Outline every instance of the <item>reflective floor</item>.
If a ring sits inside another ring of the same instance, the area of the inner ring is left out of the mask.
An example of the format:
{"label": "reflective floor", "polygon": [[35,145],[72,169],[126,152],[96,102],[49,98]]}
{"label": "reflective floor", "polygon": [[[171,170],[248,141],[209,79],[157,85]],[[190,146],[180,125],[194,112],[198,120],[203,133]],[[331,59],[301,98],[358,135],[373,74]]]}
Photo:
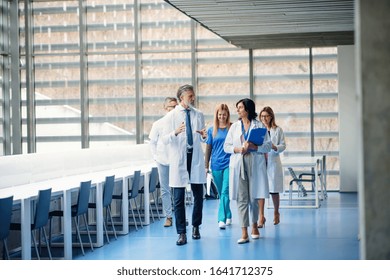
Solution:
{"label": "reflective floor", "polygon": [[[273,209],[266,207],[266,215],[267,221],[265,227],[260,230],[261,237],[246,244],[238,245],[237,240],[241,234],[241,229],[238,224],[236,204],[232,201],[233,224],[225,230],[219,230],[217,222],[217,214],[218,200],[204,200],[203,221],[200,240],[191,240],[191,226],[188,227],[188,243],[183,246],[176,246],[177,235],[174,227],[166,228],[162,227],[165,219],[157,220],[137,231],[131,226],[129,235],[119,236],[116,241],[111,235],[111,243],[91,251],[87,246],[85,257],[79,254],[74,249],[74,259],[79,260],[214,260],[319,260],[359,260],[358,221],[358,193],[328,193],[328,199],[321,202],[321,207],[317,209],[281,209],[281,224],[273,226]],[[191,213],[191,208],[187,208],[187,213]]]}

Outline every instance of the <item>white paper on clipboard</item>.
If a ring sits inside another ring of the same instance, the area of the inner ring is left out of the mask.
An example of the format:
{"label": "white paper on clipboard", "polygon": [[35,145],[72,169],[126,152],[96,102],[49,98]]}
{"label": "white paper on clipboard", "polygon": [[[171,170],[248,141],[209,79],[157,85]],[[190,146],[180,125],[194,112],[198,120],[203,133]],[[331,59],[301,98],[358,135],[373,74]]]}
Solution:
{"label": "white paper on clipboard", "polygon": [[206,181],[206,193],[209,197],[210,195],[211,183],[212,179],[212,175],[209,171],[207,174]]}

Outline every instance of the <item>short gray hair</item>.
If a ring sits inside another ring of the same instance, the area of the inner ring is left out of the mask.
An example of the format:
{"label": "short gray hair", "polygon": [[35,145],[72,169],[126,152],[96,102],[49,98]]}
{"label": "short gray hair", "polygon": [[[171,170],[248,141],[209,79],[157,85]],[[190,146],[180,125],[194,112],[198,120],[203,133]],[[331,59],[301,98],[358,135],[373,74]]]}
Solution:
{"label": "short gray hair", "polygon": [[177,99],[180,100],[181,95],[185,92],[190,91],[194,92],[194,89],[192,85],[187,84],[185,85],[180,86],[177,92]]}
{"label": "short gray hair", "polygon": [[166,97],[164,101],[164,108],[166,108],[169,104],[170,102],[175,101],[177,103],[178,103],[176,98],[174,97]]}

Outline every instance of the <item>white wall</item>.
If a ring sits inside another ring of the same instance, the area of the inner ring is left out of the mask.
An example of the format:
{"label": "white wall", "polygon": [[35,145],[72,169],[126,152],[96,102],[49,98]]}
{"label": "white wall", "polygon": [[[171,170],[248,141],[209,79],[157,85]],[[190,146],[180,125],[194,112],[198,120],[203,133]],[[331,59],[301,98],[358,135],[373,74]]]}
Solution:
{"label": "white wall", "polygon": [[358,180],[358,131],[358,104],[356,84],[355,67],[355,46],[338,46],[338,53],[339,97],[339,130],[340,152],[339,156],[340,162],[340,191],[345,192],[357,192]]}

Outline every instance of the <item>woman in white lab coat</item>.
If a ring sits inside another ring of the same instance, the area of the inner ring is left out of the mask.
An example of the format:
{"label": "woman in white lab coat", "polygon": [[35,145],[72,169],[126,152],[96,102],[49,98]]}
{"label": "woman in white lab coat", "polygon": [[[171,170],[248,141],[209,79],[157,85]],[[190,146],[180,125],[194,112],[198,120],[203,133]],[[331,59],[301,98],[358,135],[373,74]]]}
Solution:
{"label": "woman in white lab coat", "polygon": [[242,231],[242,236],[237,242],[241,244],[249,242],[249,239],[247,227],[251,224],[252,228],[251,235],[252,239],[258,239],[260,236],[257,226],[257,221],[259,213],[258,203],[258,199],[264,199],[269,196],[269,191],[266,167],[265,154],[271,150],[271,143],[267,134],[262,145],[258,146],[247,140],[251,130],[255,128],[264,127],[262,123],[256,120],[257,114],[255,110],[255,104],[251,99],[245,98],[237,102],[236,105],[239,120],[231,125],[226,138],[224,146],[224,151],[231,154],[229,168],[229,191],[231,200],[237,200],[238,216]]}
{"label": "woman in white lab coat", "polygon": [[[286,146],[284,134],[282,128],[276,125],[274,111],[269,107],[265,107],[261,110],[259,118],[266,127],[271,138],[272,144],[272,150],[268,153],[267,160],[267,170],[269,186],[269,190],[271,195],[274,207],[274,218],[273,222],[275,226],[280,223],[280,215],[279,211],[280,197],[279,193],[283,192],[283,170],[281,160],[279,155],[286,149]],[[259,203],[259,213],[260,211],[258,226],[261,227],[265,226],[266,219],[264,215],[264,204],[260,205],[260,200]]]}

